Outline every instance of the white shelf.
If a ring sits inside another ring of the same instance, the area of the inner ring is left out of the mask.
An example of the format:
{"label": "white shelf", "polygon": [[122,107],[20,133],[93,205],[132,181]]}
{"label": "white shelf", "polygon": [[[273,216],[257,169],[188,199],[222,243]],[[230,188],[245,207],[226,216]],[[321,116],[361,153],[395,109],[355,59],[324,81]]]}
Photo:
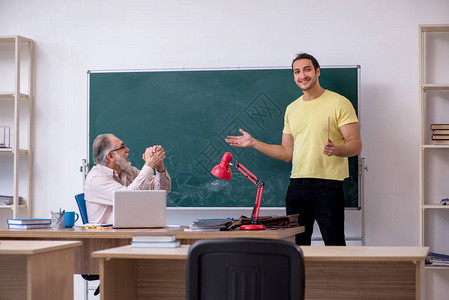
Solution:
{"label": "white shelf", "polygon": [[449,266],[425,266],[425,270],[431,270],[429,271],[440,270],[445,270],[445,271],[449,270]]}
{"label": "white shelf", "polygon": [[[7,47],[11,53],[9,62],[2,60],[2,63],[10,64],[16,67],[12,70],[1,68],[0,78],[10,75],[14,75],[14,82],[11,86],[3,87],[7,90],[0,91],[0,110],[4,109],[4,106],[10,106],[14,108],[10,114],[3,114],[7,122],[11,123],[10,130],[10,136],[15,136],[11,141],[10,148],[0,148],[0,154],[5,153],[6,158],[1,161],[12,160],[12,166],[11,171],[2,170],[4,166],[0,164],[1,175],[8,176],[7,172],[10,172],[13,179],[12,184],[12,189],[13,203],[10,205],[0,205],[0,209],[8,209],[12,210],[12,218],[19,218],[18,212],[20,208],[21,213],[20,217],[23,217],[23,209],[25,209],[26,217],[31,217],[31,210],[32,158],[32,118],[33,72],[33,51],[34,45],[33,40],[16,35],[10,35],[8,36],[0,36],[0,44],[11,44],[11,48]],[[23,195],[24,200],[24,204],[18,205],[19,193]],[[28,68],[26,76],[21,76],[21,72],[24,68]],[[27,169],[23,170],[22,159],[25,163]],[[26,107],[19,102],[25,100]],[[25,149],[19,147],[21,145],[26,145]],[[21,91],[27,91],[27,93],[21,93]],[[19,177],[19,168],[21,174]],[[23,130],[24,127],[28,129]]]}
{"label": "white shelf", "polygon": [[449,205],[433,204],[423,204],[422,207],[424,209],[449,209]]}
{"label": "white shelf", "polygon": [[445,24],[431,24],[429,25],[420,25],[420,31],[423,32],[449,32],[449,25]]}
{"label": "white shelf", "polygon": [[[0,205],[0,209],[11,209],[11,206],[13,205]],[[23,205],[17,205],[17,207],[21,208],[25,208],[28,206],[25,204],[21,204]]]}
{"label": "white shelf", "polygon": [[[449,33],[449,24],[441,25],[419,25],[419,71],[420,115],[420,160],[419,165],[420,169],[419,174],[419,234],[420,232],[419,240],[420,246],[429,246],[431,252],[439,252],[432,249],[448,249],[446,242],[442,243],[443,237],[445,230],[437,225],[440,219],[445,219],[446,213],[449,213],[449,205],[443,205],[439,203],[435,197],[431,197],[428,195],[443,195],[448,192],[446,184],[437,184],[432,180],[446,175],[442,173],[442,168],[432,168],[439,163],[434,161],[446,155],[446,152],[442,153],[439,151],[424,151],[434,149],[449,149],[449,145],[436,145],[429,141],[430,125],[438,121],[431,109],[435,109],[436,102],[439,101],[443,111],[439,114],[441,123],[449,123],[449,111],[445,111],[448,105],[444,106],[446,97],[440,97],[435,93],[426,93],[430,91],[449,91],[449,84],[447,84],[447,77],[439,75],[439,69],[449,56],[444,53],[443,56],[432,56],[432,61],[429,61],[429,53],[426,51],[432,51],[435,43],[443,43],[447,44],[448,39],[441,39],[435,40],[434,36],[441,36],[437,33]],[[443,266],[425,266],[426,271],[442,270],[447,271],[449,267]],[[445,114],[448,121],[444,121]],[[435,78],[429,76],[432,74]]]}
{"label": "white shelf", "polygon": [[[7,99],[14,100],[15,96],[15,93],[11,92],[0,92],[0,99]],[[20,93],[19,96],[20,99],[27,99],[28,101],[29,97],[28,94],[26,94]]]}
{"label": "white shelf", "polygon": [[9,44],[17,42],[15,41],[17,40],[20,42],[27,42],[31,43],[33,42],[32,40],[21,36],[15,35],[1,35],[0,38],[0,43],[3,44]]}
{"label": "white shelf", "polygon": [[[14,150],[11,148],[0,148],[0,153],[9,153],[14,154]],[[24,154],[28,154],[28,150],[26,149],[19,149],[19,153]]]}
{"label": "white shelf", "polygon": [[421,145],[422,150],[431,149],[449,149],[449,145],[437,145],[431,144]]}
{"label": "white shelf", "polygon": [[428,90],[449,90],[449,84],[422,84],[421,87],[424,91],[424,92]]}

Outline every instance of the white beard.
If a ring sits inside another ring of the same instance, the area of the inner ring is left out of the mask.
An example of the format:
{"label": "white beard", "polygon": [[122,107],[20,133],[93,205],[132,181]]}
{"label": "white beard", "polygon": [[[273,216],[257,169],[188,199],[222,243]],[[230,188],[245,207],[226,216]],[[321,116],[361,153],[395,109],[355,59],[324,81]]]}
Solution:
{"label": "white beard", "polygon": [[117,165],[119,166],[122,171],[126,170],[131,164],[131,163],[119,155],[117,154],[119,153],[114,152],[114,157],[115,155]]}

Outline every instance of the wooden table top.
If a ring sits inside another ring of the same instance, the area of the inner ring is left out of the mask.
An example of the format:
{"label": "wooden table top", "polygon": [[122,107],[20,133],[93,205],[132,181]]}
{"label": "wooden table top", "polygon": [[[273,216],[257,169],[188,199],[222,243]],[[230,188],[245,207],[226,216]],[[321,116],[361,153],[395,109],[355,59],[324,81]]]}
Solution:
{"label": "wooden table top", "polygon": [[81,225],[71,228],[52,230],[54,229],[32,229],[26,230],[16,229],[0,228],[0,238],[12,237],[23,238],[69,238],[73,239],[80,238],[123,238],[132,239],[133,235],[140,234],[153,234],[160,235],[175,234],[177,239],[191,239],[230,238],[253,238],[282,239],[304,232],[304,227],[294,227],[277,229],[257,230],[249,230],[245,231],[241,230],[202,232],[183,231],[185,227],[181,227],[153,229],[115,229],[111,228],[105,229],[83,229]]}
{"label": "wooden table top", "polygon": [[25,255],[30,255],[58,250],[82,246],[82,242],[78,241],[32,241],[10,240],[0,240],[0,255],[7,255],[11,254],[18,255],[18,254]]}
{"label": "wooden table top", "polygon": [[[389,247],[367,246],[349,246],[345,247],[337,246],[301,246],[305,261],[397,261],[421,261],[425,259],[429,249],[428,247]],[[147,259],[186,259],[190,245],[186,245],[176,248],[132,248],[131,245],[124,246],[98,251],[92,253],[92,257],[99,258],[114,258]]]}
{"label": "wooden table top", "polygon": [[362,246],[349,246],[345,247],[339,246],[301,246],[302,251],[306,261],[420,261],[424,260],[429,250],[429,247],[400,247]]}

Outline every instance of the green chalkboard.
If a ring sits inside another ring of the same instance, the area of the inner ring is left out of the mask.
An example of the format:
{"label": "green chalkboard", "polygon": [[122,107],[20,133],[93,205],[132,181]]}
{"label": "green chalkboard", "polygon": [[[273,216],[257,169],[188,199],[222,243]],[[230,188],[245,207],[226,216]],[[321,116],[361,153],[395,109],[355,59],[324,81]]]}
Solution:
{"label": "green chalkboard", "polygon": [[[291,69],[269,69],[207,70],[116,72],[89,72],[89,148],[97,135],[101,133],[114,133],[130,148],[130,160],[134,166],[141,168],[143,164],[141,157],[147,146],[162,145],[167,153],[165,163],[172,180],[172,191],[168,197],[168,205],[172,207],[253,207],[256,195],[256,186],[233,167],[233,180],[227,181],[219,179],[210,174],[210,170],[219,163],[224,152],[231,152],[238,161],[265,183],[262,207],[283,207],[292,164],[269,158],[252,149],[230,147],[224,140],[227,135],[237,135],[240,127],[257,138],[268,143],[281,144],[284,113],[287,105],[303,94],[294,82]],[[346,67],[326,68],[322,67],[320,83],[325,88],[346,96],[358,111],[359,67]],[[345,180],[346,207],[360,208],[358,158],[350,158],[350,178]]]}

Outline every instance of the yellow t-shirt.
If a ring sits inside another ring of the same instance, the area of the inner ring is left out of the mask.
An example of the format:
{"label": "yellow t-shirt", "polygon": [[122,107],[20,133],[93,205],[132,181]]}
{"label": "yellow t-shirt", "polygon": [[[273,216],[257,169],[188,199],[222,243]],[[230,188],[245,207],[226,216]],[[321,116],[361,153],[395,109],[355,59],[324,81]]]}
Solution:
{"label": "yellow t-shirt", "polygon": [[341,126],[358,121],[354,108],[348,99],[334,92],[326,90],[320,97],[310,101],[303,101],[302,96],[293,102],[287,107],[284,120],[284,126],[283,133],[292,135],[294,143],[291,178],[317,178],[324,179],[343,180],[349,176],[348,161],[346,157],[330,156],[323,154],[323,149],[328,137],[328,120],[330,116],[330,128],[329,137],[335,145],[343,145],[345,141],[339,129]]}

